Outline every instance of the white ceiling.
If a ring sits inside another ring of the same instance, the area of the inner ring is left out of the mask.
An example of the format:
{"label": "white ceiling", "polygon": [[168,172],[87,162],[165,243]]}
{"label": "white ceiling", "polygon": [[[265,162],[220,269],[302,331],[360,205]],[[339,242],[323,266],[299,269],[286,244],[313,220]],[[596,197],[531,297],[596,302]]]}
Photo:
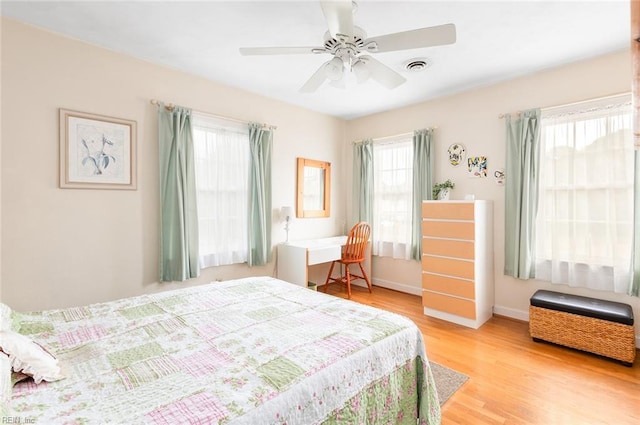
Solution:
{"label": "white ceiling", "polygon": [[[66,2],[1,1],[2,15],[100,46],[313,110],[348,119],[403,106],[489,84],[579,60],[629,48],[630,5],[628,1],[617,0],[599,1],[384,1],[360,0],[353,22],[364,29],[369,37],[454,22],[457,29],[457,42],[451,45],[372,55],[401,74],[409,81],[394,90],[389,90],[372,81],[359,85],[352,79],[347,80],[347,89],[337,89],[325,83],[316,93],[302,94],[297,91],[322,63],[330,59],[329,55],[240,56],[239,47],[276,46],[321,46],[327,26],[318,1],[219,1],[181,2],[125,1],[99,2],[94,1]],[[433,65],[419,73],[403,71],[403,65],[408,59],[427,57]]]}

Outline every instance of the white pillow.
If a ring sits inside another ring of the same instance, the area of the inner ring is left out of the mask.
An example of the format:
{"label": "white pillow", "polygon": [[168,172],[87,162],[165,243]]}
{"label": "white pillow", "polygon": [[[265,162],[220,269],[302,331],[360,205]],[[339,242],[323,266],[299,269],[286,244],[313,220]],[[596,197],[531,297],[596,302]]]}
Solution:
{"label": "white pillow", "polygon": [[55,381],[63,378],[56,358],[39,345],[24,335],[10,331],[0,331],[0,349],[9,356],[12,368],[16,372],[22,372],[33,377],[36,384],[39,384],[42,380],[49,381]]}
{"label": "white pillow", "polygon": [[11,316],[12,310],[6,304],[0,303],[0,331],[11,330],[12,324],[12,320]]}

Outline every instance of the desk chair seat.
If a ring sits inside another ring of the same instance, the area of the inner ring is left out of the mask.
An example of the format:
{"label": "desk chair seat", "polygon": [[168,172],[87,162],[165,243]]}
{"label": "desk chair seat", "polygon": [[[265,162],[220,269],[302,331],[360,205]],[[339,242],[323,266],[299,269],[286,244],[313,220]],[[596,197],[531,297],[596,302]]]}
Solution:
{"label": "desk chair seat", "polygon": [[[370,294],[372,291],[372,286],[363,266],[366,249],[370,236],[370,225],[365,222],[359,222],[351,229],[347,238],[346,246],[344,246],[341,259],[332,262],[324,287],[326,293],[329,283],[336,282],[346,285],[347,289],[348,298],[351,299],[351,281],[358,279],[363,279],[367,284]],[[338,277],[332,277],[333,272],[336,262],[344,266],[344,274]],[[349,267],[355,263],[359,266],[361,274],[352,274]]]}

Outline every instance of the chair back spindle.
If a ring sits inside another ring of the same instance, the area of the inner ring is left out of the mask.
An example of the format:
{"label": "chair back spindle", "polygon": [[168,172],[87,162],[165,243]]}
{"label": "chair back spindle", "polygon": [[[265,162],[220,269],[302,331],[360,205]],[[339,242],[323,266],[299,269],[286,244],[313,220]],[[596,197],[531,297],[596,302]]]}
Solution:
{"label": "chair back spindle", "polygon": [[349,261],[359,261],[364,260],[366,248],[370,235],[370,225],[365,222],[358,222],[351,230],[348,236],[346,244],[343,250],[342,259]]}

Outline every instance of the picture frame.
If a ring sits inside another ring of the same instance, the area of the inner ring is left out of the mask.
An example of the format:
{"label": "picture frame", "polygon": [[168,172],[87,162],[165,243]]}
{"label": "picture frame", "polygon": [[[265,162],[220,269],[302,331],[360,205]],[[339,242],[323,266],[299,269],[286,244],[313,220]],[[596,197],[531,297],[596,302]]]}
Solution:
{"label": "picture frame", "polygon": [[137,169],[136,165],[137,133],[137,121],[59,108],[59,146],[59,187],[65,189],[114,189],[137,190]]}
{"label": "picture frame", "polygon": [[468,169],[468,173],[469,177],[474,178],[487,178],[487,156],[477,156],[475,157],[467,157]]}

